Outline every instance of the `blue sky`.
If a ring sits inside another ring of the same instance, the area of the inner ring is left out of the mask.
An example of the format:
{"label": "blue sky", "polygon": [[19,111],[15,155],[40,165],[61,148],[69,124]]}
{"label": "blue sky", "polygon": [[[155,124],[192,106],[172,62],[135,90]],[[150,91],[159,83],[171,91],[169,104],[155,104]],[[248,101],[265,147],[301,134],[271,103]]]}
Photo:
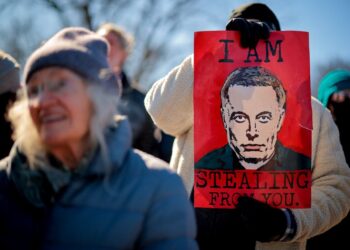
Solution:
{"label": "blue sky", "polygon": [[[318,75],[317,67],[320,64],[327,64],[330,60],[339,59],[350,63],[350,30],[349,26],[350,22],[350,1],[346,0],[292,0],[288,1],[278,0],[268,0],[264,1],[257,1],[267,4],[276,14],[281,24],[282,30],[296,30],[309,32],[310,44],[311,74],[311,82]],[[198,13],[195,13],[197,17],[193,18],[191,26],[191,32],[198,30],[210,30],[223,29],[229,15],[232,9],[242,4],[253,2],[249,1],[218,0],[214,1],[210,0],[199,0],[198,7]],[[205,13],[206,18],[202,20],[199,16],[201,12]]]}
{"label": "blue sky", "polygon": [[[276,14],[281,24],[282,30],[296,30],[309,32],[310,42],[311,74],[311,82],[314,83],[316,79],[320,77],[318,70],[318,66],[327,64],[331,61],[338,59],[348,63],[350,69],[350,48],[347,47],[350,42],[350,1],[346,0],[264,0],[259,2],[267,4]],[[176,33],[176,37],[171,41],[166,41],[176,46],[170,48],[171,56],[164,65],[157,70],[153,72],[153,80],[158,79],[163,76],[179,63],[189,54],[193,52],[193,35],[195,31],[206,30],[223,30],[232,9],[240,5],[252,2],[245,0],[194,0],[195,8],[190,10],[182,20],[179,27],[180,32]],[[46,38],[52,35],[59,27],[58,17],[47,12],[46,15],[40,15],[32,21],[39,26],[45,23],[44,27],[41,31],[41,36]],[[117,17],[116,20],[103,20],[106,21],[121,22],[120,24],[126,28],[132,23],[132,19],[119,20]],[[144,82],[142,88],[146,91],[154,81]],[[3,18],[5,27],[14,23],[6,23],[7,18]],[[45,13],[45,9],[37,9],[37,13]],[[23,5],[22,11],[26,11],[29,5]],[[18,17],[21,17],[20,12],[16,12]],[[13,15],[12,11],[6,14]],[[129,62],[135,59],[131,57]],[[315,87],[313,87],[313,93],[315,93]],[[46,27],[56,27],[54,29]],[[79,25],[78,22],[73,25]]]}

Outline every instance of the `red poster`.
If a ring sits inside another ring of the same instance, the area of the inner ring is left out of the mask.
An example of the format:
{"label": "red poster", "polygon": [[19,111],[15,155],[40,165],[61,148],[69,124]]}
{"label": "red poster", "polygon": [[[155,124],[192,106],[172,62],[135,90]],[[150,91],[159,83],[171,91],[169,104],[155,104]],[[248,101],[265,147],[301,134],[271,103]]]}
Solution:
{"label": "red poster", "polygon": [[261,40],[255,49],[241,48],[239,44],[239,33],[231,31],[195,32],[194,73],[194,105],[195,207],[218,208],[234,208],[239,196],[246,195],[280,208],[310,208],[311,198],[311,154],[312,120],[310,82],[309,44],[307,32],[272,32],[268,41]]}

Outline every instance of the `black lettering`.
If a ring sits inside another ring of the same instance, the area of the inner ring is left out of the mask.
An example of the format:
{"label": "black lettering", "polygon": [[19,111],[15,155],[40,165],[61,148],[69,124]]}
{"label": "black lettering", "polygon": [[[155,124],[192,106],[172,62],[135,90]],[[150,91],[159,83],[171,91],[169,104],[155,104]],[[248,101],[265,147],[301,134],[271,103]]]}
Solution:
{"label": "black lettering", "polygon": [[240,184],[239,189],[242,189],[244,185],[245,187],[246,185],[246,189],[250,189],[252,187],[250,187],[247,175],[244,171],[242,174],[242,178]]}
{"label": "black lettering", "polygon": [[272,56],[276,56],[278,49],[278,57],[277,62],[283,62],[282,53],[282,48],[281,43],[282,45],[282,40],[276,40],[275,46],[273,48],[273,46],[269,40],[266,40],[265,42],[266,54],[264,63],[265,62],[270,62],[269,55],[269,51],[271,51]]}
{"label": "black lettering", "polygon": [[280,189],[280,187],[278,187],[277,182],[277,176],[281,173],[275,172],[271,173],[273,176],[273,186],[269,188],[272,189]]}
{"label": "black lettering", "polygon": [[220,205],[223,206],[225,206],[225,201],[226,203],[226,205],[229,206],[231,205],[229,201],[229,197],[230,197],[228,193],[224,192],[221,192],[221,198],[222,196]]}
{"label": "black lettering", "polygon": [[219,193],[217,192],[209,192],[210,196],[210,201],[209,205],[215,205],[217,201],[217,199],[219,195]]}
{"label": "black lettering", "polygon": [[282,204],[283,198],[281,193],[274,193],[272,196],[272,205],[275,206],[280,206]]}
{"label": "black lettering", "polygon": [[299,172],[299,174],[297,176],[297,186],[300,188],[307,188],[308,184],[309,184],[308,177],[308,172],[306,171],[301,171],[303,172]]}
{"label": "black lettering", "polygon": [[236,172],[232,171],[226,171],[228,172],[224,172],[225,178],[226,182],[225,180],[225,186],[224,184],[223,188],[236,188],[236,182],[232,181],[234,180],[232,179],[236,177]]}
{"label": "black lettering", "polygon": [[268,202],[269,197],[270,199],[271,193],[262,193],[263,198],[264,196],[265,202],[265,203],[269,203]]}
{"label": "black lettering", "polygon": [[284,201],[286,207],[290,207],[293,206],[294,201],[294,197],[295,193],[284,193],[285,198],[284,196],[285,203]]}
{"label": "black lettering", "polygon": [[196,187],[203,188],[207,186],[207,181],[206,177],[207,177],[206,171],[204,171],[198,170],[196,176],[197,177],[196,180]]}
{"label": "black lettering", "polygon": [[234,60],[229,58],[229,49],[228,44],[230,43],[234,43],[234,40],[232,40],[220,39],[219,42],[223,42],[224,44],[224,57],[223,59],[219,59],[219,62],[230,62],[230,63],[234,62]]}
{"label": "black lettering", "polygon": [[214,188],[220,188],[219,184],[218,186],[217,183],[217,176],[219,180],[221,178],[221,174],[220,171],[210,171],[209,176],[210,179],[214,178],[213,179],[213,185],[209,187]]}
{"label": "black lettering", "polygon": [[[294,180],[295,172],[290,172],[288,173],[284,173],[284,184],[282,188],[285,189],[293,188],[294,186]],[[288,186],[287,184],[288,181]]]}
{"label": "black lettering", "polygon": [[231,199],[232,197],[232,202],[234,205],[238,204],[238,198],[242,195],[239,193],[233,193]]}
{"label": "black lettering", "polygon": [[261,181],[260,178],[261,173],[262,175],[261,171],[256,171],[252,174],[255,176],[255,184],[256,184],[254,188],[252,189],[266,189],[267,187],[267,183],[266,181],[264,182]]}
{"label": "black lettering", "polygon": [[[255,62],[259,62],[263,61],[259,58],[256,48],[249,48],[247,58],[244,62],[246,63],[250,63],[251,62],[250,59],[251,56],[255,56]],[[251,53],[252,49],[254,53]]]}

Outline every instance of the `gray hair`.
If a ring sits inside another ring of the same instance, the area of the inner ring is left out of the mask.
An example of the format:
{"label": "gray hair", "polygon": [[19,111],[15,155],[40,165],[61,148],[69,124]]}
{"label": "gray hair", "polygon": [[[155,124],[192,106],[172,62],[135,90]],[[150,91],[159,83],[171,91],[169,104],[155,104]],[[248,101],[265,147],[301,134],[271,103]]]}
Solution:
{"label": "gray hair", "polygon": [[276,98],[278,103],[281,108],[285,109],[286,105],[286,92],[283,87],[282,83],[275,75],[265,68],[258,66],[254,67],[246,67],[238,68],[231,72],[227,78],[221,90],[221,102],[223,107],[228,101],[228,91],[230,87],[235,86],[243,86],[247,87],[262,86],[271,86],[274,90],[276,94]]}
{"label": "gray hair", "polygon": [[[47,150],[41,141],[37,130],[31,118],[28,106],[28,98],[23,87],[18,93],[18,98],[9,111],[8,117],[14,128],[13,138],[20,149],[27,156],[30,168],[35,168],[39,160],[46,159],[46,154]],[[109,167],[108,150],[104,136],[105,129],[114,122],[114,117],[117,112],[116,108],[119,97],[112,91],[107,91],[107,89],[99,86],[99,84],[86,82],[86,84],[93,108],[89,129],[90,142],[94,145],[99,145],[101,149],[102,155],[106,165]]]}
{"label": "gray hair", "polygon": [[121,46],[127,53],[128,54],[130,54],[133,48],[134,44],[134,37],[129,33],[125,31],[122,27],[112,23],[104,23],[97,29],[97,33],[100,33],[105,30],[106,34],[113,34],[118,40]]}

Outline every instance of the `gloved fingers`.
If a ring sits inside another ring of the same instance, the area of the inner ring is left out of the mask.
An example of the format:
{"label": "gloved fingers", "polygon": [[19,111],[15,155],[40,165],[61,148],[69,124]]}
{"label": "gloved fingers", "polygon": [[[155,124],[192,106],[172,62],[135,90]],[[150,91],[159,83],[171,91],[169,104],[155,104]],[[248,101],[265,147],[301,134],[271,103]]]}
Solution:
{"label": "gloved fingers", "polygon": [[257,23],[260,27],[260,37],[261,39],[265,39],[265,40],[269,38],[270,34],[270,29],[268,25],[266,23],[262,22],[257,22]]}
{"label": "gloved fingers", "polygon": [[245,28],[246,30],[247,26],[247,20],[246,20],[242,18],[233,18],[229,20],[226,26],[226,30],[240,31],[240,32]]}
{"label": "gloved fingers", "polygon": [[270,35],[270,31],[268,25],[263,22],[257,21],[251,21],[250,19],[249,24],[252,27],[250,28],[251,36],[249,42],[249,48],[255,48],[260,39],[264,39],[262,40],[268,39]]}
{"label": "gloved fingers", "polygon": [[284,213],[281,209],[275,208],[263,202],[259,201],[247,196],[242,196],[238,198],[238,203],[236,207],[240,214],[242,220],[246,229],[251,232],[252,235],[254,235],[255,239],[259,241],[265,242],[278,239],[283,235],[287,226],[286,217]]}
{"label": "gloved fingers", "polygon": [[240,42],[242,47],[245,48],[249,47],[250,48],[255,48],[260,39],[268,39],[270,35],[270,30],[269,26],[265,23],[258,20],[239,18],[233,18],[231,19],[230,19],[226,26],[226,30],[232,30],[239,31],[241,37]]}
{"label": "gloved fingers", "polygon": [[226,30],[240,31],[240,43],[243,48],[245,48],[249,47],[249,45],[251,38],[252,33],[251,29],[250,31],[251,27],[247,20],[242,18],[234,18],[230,19],[226,26]]}
{"label": "gloved fingers", "polygon": [[237,209],[238,208],[242,210],[248,211],[252,209],[253,207],[254,209],[257,207],[267,207],[268,205],[251,197],[247,196],[240,196],[238,199]]}

